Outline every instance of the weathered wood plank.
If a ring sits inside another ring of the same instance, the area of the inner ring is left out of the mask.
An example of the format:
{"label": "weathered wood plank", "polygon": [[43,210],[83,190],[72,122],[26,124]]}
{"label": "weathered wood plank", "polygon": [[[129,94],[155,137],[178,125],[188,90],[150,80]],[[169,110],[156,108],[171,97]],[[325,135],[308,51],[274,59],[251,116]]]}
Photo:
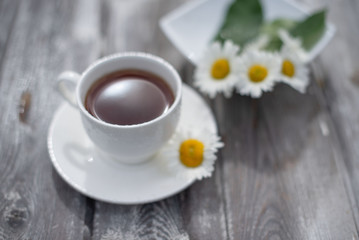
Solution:
{"label": "weathered wood plank", "polygon": [[[353,208],[350,195],[347,190],[345,181],[343,177],[346,173],[340,165],[342,146],[336,139],[337,130],[332,124],[318,86],[312,83],[309,94],[303,96],[284,86],[278,86],[274,93],[267,95],[257,102],[242,98],[227,100],[217,99],[215,106],[221,128],[221,133],[225,136],[227,147],[222,151],[224,162],[224,188],[226,200],[230,239],[358,239],[358,232],[354,216],[357,209]],[[339,4],[331,7],[336,9],[340,8]],[[331,62],[337,58],[332,58],[327,63]],[[315,8],[319,7],[316,3]]]}
{"label": "weathered wood plank", "polygon": [[[220,175],[217,171],[215,176],[211,179],[196,183],[185,192],[157,203],[131,206],[120,206],[96,202],[96,207],[94,219],[93,239],[196,239],[226,239],[224,208],[221,195]],[[177,69],[181,69],[184,59],[163,35],[160,30],[158,24],[159,18],[185,1],[172,1],[154,0],[150,1],[140,0],[133,1],[104,1],[102,8],[102,32],[105,37],[103,44],[103,56],[119,51],[145,51],[162,57],[174,65]],[[184,71],[183,76],[188,76]]]}
{"label": "weathered wood plank", "polygon": [[[66,184],[58,175],[52,167],[47,150],[46,142],[49,123],[56,108],[61,101],[60,96],[54,93],[54,82],[58,74],[74,62],[81,62],[75,68],[91,61],[91,50],[88,44],[87,49],[73,48],[80,39],[75,35],[72,22],[78,22],[80,17],[75,10],[77,6],[75,1],[52,1],[32,0],[30,1],[21,1],[18,14],[7,47],[2,67],[0,86],[0,192],[0,239],[82,239],[90,236],[90,231],[85,225],[86,199]],[[31,94],[31,100],[26,117],[20,122],[17,109],[24,90]],[[96,12],[89,12],[90,16],[96,19]]]}
{"label": "weathered wood plank", "polygon": [[[228,222],[228,211],[231,211],[226,204],[225,197],[225,190],[223,186],[223,164],[225,164],[226,159],[223,158],[221,152],[219,152],[217,157],[218,157],[214,174],[211,178],[194,183],[185,193],[186,194],[183,203],[183,213],[185,225],[188,232],[192,239],[229,239],[229,228],[231,223]],[[184,75],[183,79],[187,84],[192,85],[193,79],[194,66],[189,63],[184,65],[183,74]],[[209,105],[213,108],[213,103],[207,97],[203,96]],[[217,123],[219,124],[218,118],[219,114],[224,114],[222,107],[218,113],[214,112],[217,116]],[[224,137],[223,141],[226,141],[225,135],[220,134]]]}
{"label": "weathered wood plank", "polygon": [[270,94],[259,100],[252,100],[238,96],[228,100],[219,97],[215,100],[213,105],[226,146],[222,151],[222,160],[219,169],[223,171],[223,188],[225,199],[226,218],[229,239],[358,239],[357,227],[353,217],[353,211],[358,211],[352,208],[350,197],[343,181],[343,169],[337,164],[341,159],[341,145],[336,141],[335,130],[323,101],[322,95],[318,91],[318,85],[312,84],[309,94],[302,96],[286,86],[279,86],[274,93]]}
{"label": "weathered wood plank", "polygon": [[[359,36],[357,28],[359,4],[355,1],[307,2],[312,7],[329,6],[329,17],[338,27],[337,36],[321,56],[314,67],[314,72],[320,87],[315,83],[311,85],[309,95],[300,95],[284,85],[257,101],[238,95],[229,100],[219,97],[211,103],[218,120],[221,133],[227,145],[221,153],[214,176],[210,179],[196,183],[181,194],[153,204],[130,206],[113,205],[86,199],[63,182],[51,166],[45,144],[48,125],[55,109],[61,100],[53,91],[54,81],[58,73],[65,69],[72,69],[80,72],[97,57],[125,50],[146,51],[168,59],[178,70],[182,68],[184,59],[164,37],[157,24],[160,17],[183,2],[159,0],[111,1],[86,0],[54,2],[34,0],[21,2],[12,32],[6,31],[1,34],[0,43],[9,43],[6,48],[0,45],[0,54],[4,54],[0,83],[0,239],[87,239],[93,234],[93,239],[358,239],[358,218],[359,180],[358,173],[359,111],[358,76],[356,66],[359,47],[355,44]],[[25,90],[32,96],[28,112],[21,123],[16,109]],[[0,19],[7,19],[0,23],[0,29],[10,29],[16,10],[10,9],[4,18],[2,4],[11,4],[4,0],[0,5]],[[190,82],[193,68],[187,64],[182,72],[185,81]]]}
{"label": "weathered wood plank", "polygon": [[102,2],[101,9],[101,33],[103,37],[102,48],[102,55],[107,55],[122,51],[142,51],[161,56],[172,64],[176,69],[180,69],[183,63],[184,59],[180,54],[164,35],[161,30],[158,23],[159,19],[173,9],[188,1],[189,0],[173,1],[165,1],[155,0],[145,1],[141,0],[125,1],[119,1],[107,0]]}
{"label": "weathered wood plank", "polygon": [[320,107],[316,96],[312,92],[316,86],[312,84],[309,95],[301,95],[286,86],[278,86],[272,94],[267,94],[260,100],[251,100],[238,96],[230,100],[217,100],[215,106],[215,112],[222,112],[218,117],[221,130],[226,140],[226,148],[222,150],[223,158],[224,183],[230,239],[357,239],[357,233],[349,202],[340,173],[336,165],[335,159],[338,146],[332,141],[330,133],[332,129],[326,124],[327,118]]}
{"label": "weathered wood plank", "polygon": [[[226,201],[218,207],[225,207],[226,223],[224,227],[229,234],[229,239],[353,239],[357,238],[357,232],[351,212],[350,205],[342,180],[341,169],[337,167],[336,163],[340,147],[330,134],[333,130],[325,110],[320,103],[321,97],[314,93],[302,96],[281,85],[274,94],[269,95],[258,101],[252,101],[246,98],[237,96],[230,100],[219,98],[215,101],[214,105],[221,129],[221,133],[225,136],[227,147],[223,151],[223,158],[212,181],[212,186],[223,181],[223,190]],[[183,205],[190,206],[185,209],[185,224],[187,229],[195,239],[203,237],[204,232],[202,227],[199,231],[193,223],[200,223],[191,220],[197,216],[194,206],[198,206],[200,201],[195,198],[188,197],[193,188],[197,192],[204,189],[201,182],[186,191]],[[313,85],[311,90],[316,92],[317,86]],[[223,178],[217,171],[223,171]],[[208,219],[208,213],[212,207],[206,210]],[[207,191],[199,197],[206,196]]]}
{"label": "weathered wood plank", "polygon": [[18,2],[20,1],[14,0],[2,0],[0,3],[0,32],[1,30],[0,39],[0,62],[1,64],[4,55],[7,48],[7,44],[9,37],[11,34],[13,28],[13,24],[15,19],[18,7]]}
{"label": "weathered wood plank", "polygon": [[336,25],[337,29],[336,35],[332,42],[325,50],[316,63],[316,76],[321,85],[320,91],[326,103],[325,106],[331,119],[332,124],[335,128],[336,139],[341,148],[339,161],[337,161],[338,167],[343,169],[343,180],[346,185],[347,194],[351,200],[352,212],[358,227],[359,221],[359,213],[358,209],[359,203],[359,149],[358,145],[359,139],[359,73],[358,69],[359,49],[357,42],[359,35],[359,31],[357,27],[359,20],[358,13],[359,9],[359,5],[357,1],[331,1],[329,2],[318,0],[315,5],[329,7],[328,19]]}

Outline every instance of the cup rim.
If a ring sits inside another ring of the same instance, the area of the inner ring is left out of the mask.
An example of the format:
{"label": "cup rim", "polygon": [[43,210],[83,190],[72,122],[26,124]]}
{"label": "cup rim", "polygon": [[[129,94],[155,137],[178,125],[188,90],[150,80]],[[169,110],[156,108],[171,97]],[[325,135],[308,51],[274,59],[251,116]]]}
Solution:
{"label": "cup rim", "polygon": [[[146,126],[160,121],[167,116],[172,113],[179,104],[181,100],[182,90],[182,81],[178,73],[172,65],[168,62],[162,58],[149,53],[141,52],[123,52],[109,55],[101,58],[90,64],[87,68],[81,75],[80,81],[77,85],[76,90],[76,97],[79,107],[82,112],[86,116],[90,119],[100,124],[105,126],[114,128],[123,129],[136,128]],[[145,58],[156,62],[160,64],[165,66],[174,76],[175,82],[178,86],[175,95],[175,99],[173,103],[167,111],[159,116],[149,121],[143,123],[127,125],[121,125],[108,123],[100,120],[96,118],[92,115],[85,109],[84,105],[81,100],[80,93],[80,87],[83,80],[91,71],[95,67],[111,60],[119,58],[123,58],[124,57],[134,57]]]}

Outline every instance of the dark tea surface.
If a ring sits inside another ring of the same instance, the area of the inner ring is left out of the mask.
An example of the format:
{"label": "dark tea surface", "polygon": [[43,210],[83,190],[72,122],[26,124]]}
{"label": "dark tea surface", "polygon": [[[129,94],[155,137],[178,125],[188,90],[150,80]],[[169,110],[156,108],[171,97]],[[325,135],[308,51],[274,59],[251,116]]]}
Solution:
{"label": "dark tea surface", "polygon": [[128,69],[111,73],[100,78],[91,86],[87,93],[85,101],[85,106],[88,112],[95,117],[107,123],[122,125],[130,125],[143,123],[154,119],[166,112],[174,101],[174,94],[166,82],[158,76],[148,72],[138,70]]}

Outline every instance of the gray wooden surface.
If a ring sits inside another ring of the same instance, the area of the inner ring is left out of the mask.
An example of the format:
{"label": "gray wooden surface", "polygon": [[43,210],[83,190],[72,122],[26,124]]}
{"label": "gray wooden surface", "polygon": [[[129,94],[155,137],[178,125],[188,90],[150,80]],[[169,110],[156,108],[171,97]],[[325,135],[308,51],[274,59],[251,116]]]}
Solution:
{"label": "gray wooden surface", "polygon": [[[104,203],[86,197],[75,191],[62,180],[51,165],[46,146],[47,131],[54,112],[61,102],[60,96],[54,92],[54,82],[58,74],[64,70],[82,71],[95,59],[115,52],[131,50],[149,52],[163,57],[175,66],[185,82],[192,84],[193,68],[163,35],[158,26],[158,20],[165,14],[187,1],[182,0],[0,0],[0,239],[178,239],[245,239],[334,239],[358,239],[359,167],[359,2],[354,0],[298,0],[310,10],[327,7],[329,20],[337,26],[336,37],[311,65],[311,83],[307,95],[301,95],[285,85],[277,86],[275,90],[257,101],[237,95],[228,100],[220,96],[213,100],[207,100],[217,118],[220,133],[227,146],[220,152],[213,177],[196,183],[183,192],[164,200],[151,204],[124,206]],[[26,98],[26,113],[19,114],[19,107]]]}

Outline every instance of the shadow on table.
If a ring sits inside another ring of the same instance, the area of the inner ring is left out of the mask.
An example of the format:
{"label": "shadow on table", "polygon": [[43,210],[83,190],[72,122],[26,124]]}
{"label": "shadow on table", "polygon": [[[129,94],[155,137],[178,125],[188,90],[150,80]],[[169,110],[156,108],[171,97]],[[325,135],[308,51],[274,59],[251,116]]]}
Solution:
{"label": "shadow on table", "polygon": [[310,148],[311,139],[314,135],[313,131],[319,127],[318,120],[321,109],[317,98],[313,92],[316,86],[310,85],[307,90],[307,94],[302,94],[283,84],[279,84],[275,88],[273,92],[267,93],[259,99],[254,99],[236,94],[230,99],[219,97],[212,102],[212,108],[216,115],[220,133],[226,145],[222,152],[224,161],[239,161],[259,171],[266,172],[270,172],[277,171],[295,164],[299,160],[306,149]]}

